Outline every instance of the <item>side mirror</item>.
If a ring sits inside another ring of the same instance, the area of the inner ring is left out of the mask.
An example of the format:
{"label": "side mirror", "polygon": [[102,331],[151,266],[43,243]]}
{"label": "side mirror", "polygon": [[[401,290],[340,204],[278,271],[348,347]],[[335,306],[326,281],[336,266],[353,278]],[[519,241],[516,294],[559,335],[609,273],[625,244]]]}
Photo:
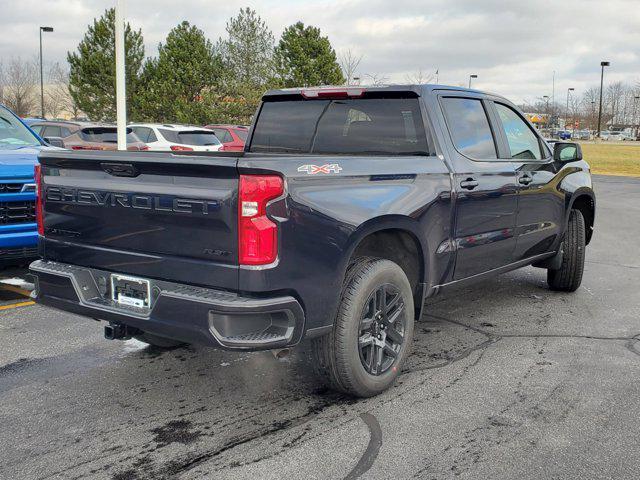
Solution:
{"label": "side mirror", "polygon": [[553,156],[555,161],[564,163],[582,160],[583,156],[582,155],[581,147],[578,143],[564,142],[556,142],[554,145],[554,151]]}
{"label": "side mirror", "polygon": [[46,137],[42,139],[51,146],[62,148],[66,148],[65,147],[62,137]]}

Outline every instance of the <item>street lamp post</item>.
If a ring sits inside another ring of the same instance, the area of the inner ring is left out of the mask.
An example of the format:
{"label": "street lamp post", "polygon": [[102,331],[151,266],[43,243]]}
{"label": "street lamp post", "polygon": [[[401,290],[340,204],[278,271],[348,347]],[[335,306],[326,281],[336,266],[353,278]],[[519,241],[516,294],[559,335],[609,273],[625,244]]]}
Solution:
{"label": "street lamp post", "polygon": [[546,116],[546,128],[549,128],[550,119],[549,110],[549,96],[544,94],[542,98],[546,101],[545,112]]}
{"label": "street lamp post", "polygon": [[636,137],[640,136],[640,121],[637,120],[637,105],[638,101],[640,98],[640,96],[634,96],[634,111],[633,118],[632,122],[635,124],[635,133]]}
{"label": "street lamp post", "polygon": [[[566,115],[567,119],[565,119],[565,128],[566,130],[566,125],[569,115],[569,100],[570,92],[576,90],[572,87],[571,87],[567,89],[566,108]],[[575,130],[575,128],[572,129]]]}
{"label": "street lamp post", "polygon": [[53,27],[44,27],[40,26],[39,29],[40,61],[40,72],[41,94],[41,117],[43,118],[45,117],[44,102],[43,75],[43,71],[42,36],[42,32],[52,32],[54,31]]}
{"label": "street lamp post", "polygon": [[546,125],[547,129],[549,126],[549,122],[550,118],[549,113],[549,96],[544,94],[542,98],[545,100],[546,104],[545,109],[545,113],[547,116],[546,121]]}
{"label": "street lamp post", "polygon": [[477,79],[478,77],[478,75],[476,74],[471,74],[470,76],[469,74],[469,79],[468,88],[471,88],[471,85],[472,79]]}
{"label": "street lamp post", "polygon": [[601,130],[602,107],[603,89],[603,82],[604,66],[610,66],[610,62],[606,61],[601,61],[600,66],[601,64],[601,79],[599,99],[599,111],[598,115],[597,134],[597,138],[600,138]]}

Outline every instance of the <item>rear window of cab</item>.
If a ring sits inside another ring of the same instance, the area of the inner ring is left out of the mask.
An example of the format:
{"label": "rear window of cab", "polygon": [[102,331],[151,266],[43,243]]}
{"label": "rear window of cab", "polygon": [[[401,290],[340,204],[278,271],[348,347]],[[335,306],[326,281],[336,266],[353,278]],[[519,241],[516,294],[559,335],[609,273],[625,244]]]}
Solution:
{"label": "rear window of cab", "polygon": [[278,153],[351,154],[428,155],[427,141],[418,98],[358,98],[356,99],[314,100],[288,100],[264,102],[257,120],[250,148],[251,152]]}

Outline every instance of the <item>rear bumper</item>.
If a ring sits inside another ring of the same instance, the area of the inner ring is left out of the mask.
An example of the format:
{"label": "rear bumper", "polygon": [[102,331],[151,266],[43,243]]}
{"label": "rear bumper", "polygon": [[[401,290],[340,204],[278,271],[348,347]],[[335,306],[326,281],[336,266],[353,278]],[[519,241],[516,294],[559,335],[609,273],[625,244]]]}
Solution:
{"label": "rear bumper", "polygon": [[119,305],[111,299],[110,284],[111,272],[40,260],[32,263],[30,269],[35,279],[36,289],[34,295],[38,303],[96,319],[119,323],[161,336],[189,343],[194,343],[234,350],[260,350],[287,347],[300,342],[304,329],[304,311],[297,300],[290,296],[263,298],[245,297],[229,292],[149,279],[151,290],[151,308],[147,309]]}

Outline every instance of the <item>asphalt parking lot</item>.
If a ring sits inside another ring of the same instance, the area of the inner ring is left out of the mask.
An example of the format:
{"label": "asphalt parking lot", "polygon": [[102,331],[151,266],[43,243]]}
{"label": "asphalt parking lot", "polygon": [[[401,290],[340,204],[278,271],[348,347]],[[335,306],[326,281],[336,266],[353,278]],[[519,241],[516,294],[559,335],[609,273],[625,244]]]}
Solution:
{"label": "asphalt parking lot", "polygon": [[[280,361],[270,353],[239,354],[192,347],[159,352],[136,341],[110,342],[103,339],[101,324],[30,304],[0,310],[0,479],[80,478],[143,479],[176,478],[257,479],[296,478],[376,479],[399,478],[637,478],[640,470],[640,243],[640,179],[596,177],[597,210],[595,239],[588,248],[584,284],[574,295],[547,291],[544,270],[529,268],[510,273],[479,287],[431,299],[416,329],[414,352],[397,386],[379,397],[356,401],[320,389],[310,373],[304,347]],[[26,300],[18,294],[1,299],[2,306]]]}

